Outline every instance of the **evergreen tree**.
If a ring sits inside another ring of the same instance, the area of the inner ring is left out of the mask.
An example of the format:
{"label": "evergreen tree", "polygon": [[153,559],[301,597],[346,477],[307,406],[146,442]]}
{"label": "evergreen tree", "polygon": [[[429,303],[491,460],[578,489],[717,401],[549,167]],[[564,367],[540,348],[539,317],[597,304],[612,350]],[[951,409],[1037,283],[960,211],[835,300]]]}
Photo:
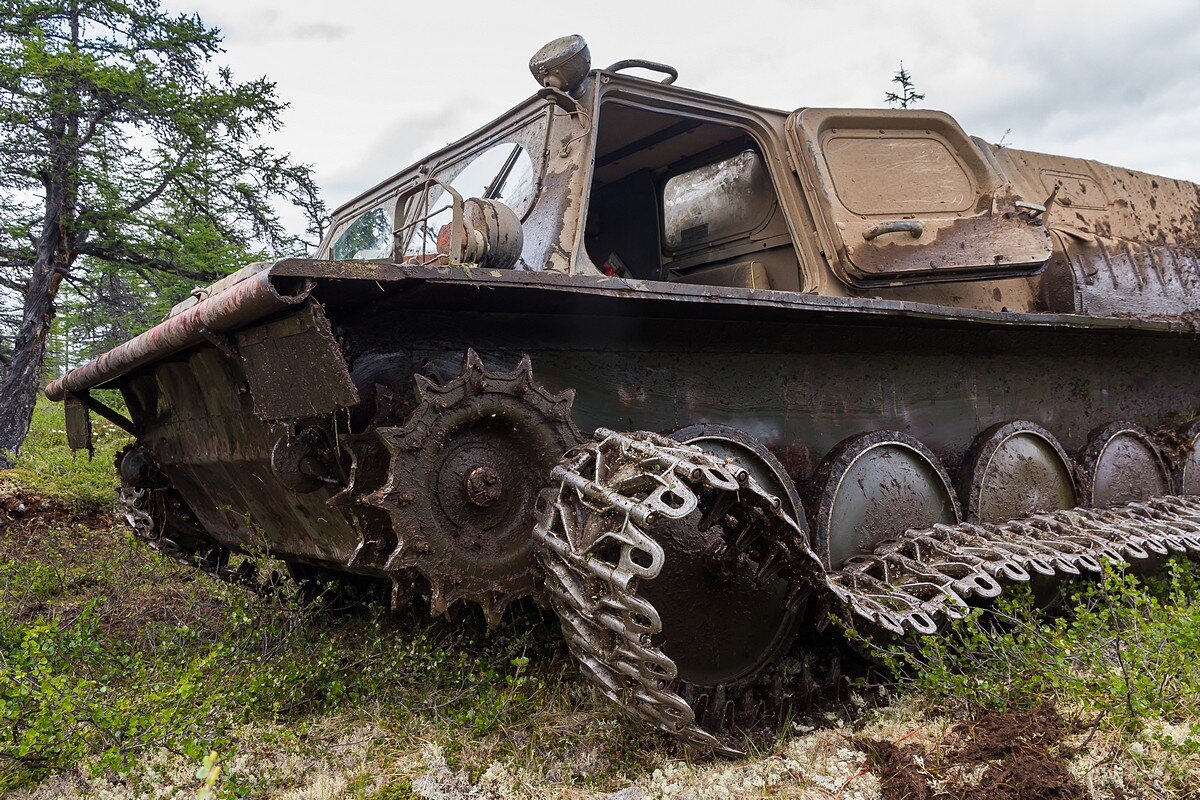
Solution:
{"label": "evergreen tree", "polygon": [[204,285],[251,257],[254,249],[279,254],[302,252],[306,243],[285,231],[271,204],[281,198],[302,207],[314,221],[308,236],[317,238],[323,210],[308,166],[296,164],[262,142],[264,136],[278,129],[283,106],[267,78],[237,83],[227,68],[212,69],[212,60],[221,50],[221,35],[195,15],[167,13],[156,0],[0,0],[0,286],[20,299],[20,316],[0,383],[0,461],[18,448],[27,432],[40,381],[57,298],[65,280],[81,298],[106,285],[112,289],[115,274],[153,288],[159,297],[170,284]]}
{"label": "evergreen tree", "polygon": [[890,105],[899,105],[901,109],[907,109],[917,101],[925,99],[925,94],[916,92],[911,76],[901,61],[899,69],[892,78],[892,82],[898,84],[901,92],[885,92],[885,101]]}

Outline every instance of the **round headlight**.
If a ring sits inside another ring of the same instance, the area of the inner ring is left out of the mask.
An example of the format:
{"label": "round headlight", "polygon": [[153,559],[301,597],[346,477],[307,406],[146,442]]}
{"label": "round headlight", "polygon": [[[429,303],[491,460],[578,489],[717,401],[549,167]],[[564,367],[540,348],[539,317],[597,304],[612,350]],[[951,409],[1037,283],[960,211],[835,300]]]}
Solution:
{"label": "round headlight", "polygon": [[558,38],[545,45],[534,54],[529,63],[531,72],[541,85],[571,93],[582,84],[590,69],[590,55],[586,41],[580,36],[576,34]]}

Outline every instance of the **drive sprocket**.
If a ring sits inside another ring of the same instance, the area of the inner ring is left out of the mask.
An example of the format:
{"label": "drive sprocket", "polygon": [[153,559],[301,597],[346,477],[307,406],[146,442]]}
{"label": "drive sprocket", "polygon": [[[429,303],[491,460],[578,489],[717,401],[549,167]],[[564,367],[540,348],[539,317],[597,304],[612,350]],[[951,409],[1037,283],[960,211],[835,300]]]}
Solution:
{"label": "drive sprocket", "polygon": [[528,355],[510,372],[488,370],[474,350],[467,351],[460,376],[440,384],[421,374],[414,376],[418,404],[402,425],[374,429],[389,455],[387,482],[363,501],[389,513],[397,544],[385,563],[389,572],[416,570],[429,584],[432,613],[444,613],[458,600],[477,602],[493,627],[510,602],[534,591],[531,530],[535,519],[537,496],[564,452],[578,444],[580,436],[570,417],[574,391],[553,394],[535,382]]}

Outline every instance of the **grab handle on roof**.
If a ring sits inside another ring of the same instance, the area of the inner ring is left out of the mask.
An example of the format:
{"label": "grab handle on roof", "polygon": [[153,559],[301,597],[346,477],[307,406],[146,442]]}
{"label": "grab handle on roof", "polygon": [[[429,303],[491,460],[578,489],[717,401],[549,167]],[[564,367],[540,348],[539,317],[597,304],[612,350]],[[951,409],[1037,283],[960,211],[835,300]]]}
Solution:
{"label": "grab handle on roof", "polygon": [[670,65],[641,59],[626,59],[614,63],[606,68],[605,72],[618,72],[625,69],[640,68],[665,74],[667,77],[662,80],[662,84],[673,84],[678,77],[678,71]]}

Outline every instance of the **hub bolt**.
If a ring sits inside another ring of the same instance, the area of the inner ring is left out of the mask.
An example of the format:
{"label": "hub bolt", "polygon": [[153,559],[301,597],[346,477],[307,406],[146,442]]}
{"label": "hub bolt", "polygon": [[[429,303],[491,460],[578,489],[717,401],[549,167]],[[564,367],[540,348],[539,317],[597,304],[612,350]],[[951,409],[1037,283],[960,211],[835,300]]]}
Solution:
{"label": "hub bolt", "polygon": [[500,474],[493,467],[481,465],[474,468],[466,475],[465,486],[468,498],[473,504],[481,508],[487,508],[499,500],[503,492],[503,488]]}

